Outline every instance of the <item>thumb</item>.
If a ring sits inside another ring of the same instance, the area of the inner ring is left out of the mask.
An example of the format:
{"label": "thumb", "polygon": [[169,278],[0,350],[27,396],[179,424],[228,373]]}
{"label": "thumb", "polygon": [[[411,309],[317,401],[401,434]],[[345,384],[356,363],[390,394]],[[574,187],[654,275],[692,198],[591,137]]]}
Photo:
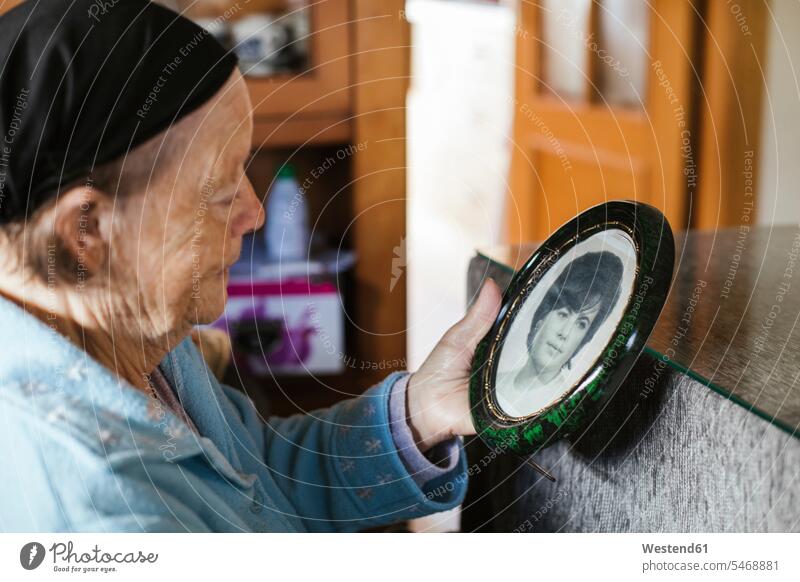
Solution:
{"label": "thumb", "polygon": [[463,344],[473,348],[487,333],[496,319],[502,300],[502,294],[498,286],[493,279],[487,277],[478,296],[463,319],[455,326],[456,334]]}

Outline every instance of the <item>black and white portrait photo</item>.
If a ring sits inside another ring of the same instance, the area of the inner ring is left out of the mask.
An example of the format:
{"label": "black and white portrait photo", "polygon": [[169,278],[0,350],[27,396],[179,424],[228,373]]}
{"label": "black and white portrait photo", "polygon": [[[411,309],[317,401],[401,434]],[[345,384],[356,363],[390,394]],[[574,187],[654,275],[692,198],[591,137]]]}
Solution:
{"label": "black and white portrait photo", "polygon": [[605,230],[574,246],[552,266],[526,299],[512,322],[501,351],[495,385],[497,405],[510,417],[523,417],[542,410],[569,392],[599,356],[613,334],[631,294],[635,274],[636,260],[635,248],[630,238],[620,230]]}

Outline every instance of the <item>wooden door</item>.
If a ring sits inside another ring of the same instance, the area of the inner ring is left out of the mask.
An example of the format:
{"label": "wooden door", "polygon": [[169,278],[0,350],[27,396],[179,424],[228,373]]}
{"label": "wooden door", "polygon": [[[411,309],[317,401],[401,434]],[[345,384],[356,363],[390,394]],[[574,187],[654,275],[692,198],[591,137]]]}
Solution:
{"label": "wooden door", "polygon": [[692,0],[654,0],[648,3],[637,0],[521,0],[518,20],[514,134],[508,212],[508,240],[514,242],[542,240],[560,225],[588,207],[613,199],[629,199],[649,203],[661,209],[675,229],[687,225],[688,202],[697,183],[695,106],[693,96],[699,15]]}

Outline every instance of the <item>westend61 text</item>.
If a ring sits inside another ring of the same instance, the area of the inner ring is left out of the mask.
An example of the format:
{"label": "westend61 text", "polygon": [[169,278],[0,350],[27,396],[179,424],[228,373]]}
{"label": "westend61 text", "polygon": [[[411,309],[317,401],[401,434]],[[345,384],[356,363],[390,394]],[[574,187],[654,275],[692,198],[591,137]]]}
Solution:
{"label": "westend61 text", "polygon": [[642,544],[643,553],[708,553],[708,549],[707,544],[698,544],[680,545],[664,545]]}

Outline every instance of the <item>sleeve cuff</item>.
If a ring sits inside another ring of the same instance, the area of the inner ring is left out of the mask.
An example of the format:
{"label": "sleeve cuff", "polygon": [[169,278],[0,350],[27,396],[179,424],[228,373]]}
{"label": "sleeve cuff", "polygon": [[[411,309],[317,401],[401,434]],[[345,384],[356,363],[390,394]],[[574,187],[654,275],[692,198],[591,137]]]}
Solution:
{"label": "sleeve cuff", "polygon": [[[442,475],[429,481],[422,487],[417,484],[402,459],[402,454],[394,442],[390,419],[390,399],[394,385],[406,376],[407,372],[393,372],[383,381],[357,397],[336,405],[330,428],[331,433],[330,461],[338,479],[339,486],[351,493],[350,499],[363,519],[359,520],[358,528],[411,519],[451,509],[460,504],[466,495],[468,473],[460,439],[454,439],[458,447],[455,467],[449,472],[442,470]],[[415,446],[402,449],[422,455]],[[436,467],[438,473],[441,467]]]}
{"label": "sleeve cuff", "polygon": [[399,456],[409,474],[417,485],[424,489],[426,484],[451,472],[458,463],[460,450],[458,438],[452,438],[436,445],[424,454],[419,449],[415,442],[407,420],[406,399],[406,391],[411,374],[406,374],[394,383],[391,389],[389,404],[389,412],[390,428],[393,440]]}

